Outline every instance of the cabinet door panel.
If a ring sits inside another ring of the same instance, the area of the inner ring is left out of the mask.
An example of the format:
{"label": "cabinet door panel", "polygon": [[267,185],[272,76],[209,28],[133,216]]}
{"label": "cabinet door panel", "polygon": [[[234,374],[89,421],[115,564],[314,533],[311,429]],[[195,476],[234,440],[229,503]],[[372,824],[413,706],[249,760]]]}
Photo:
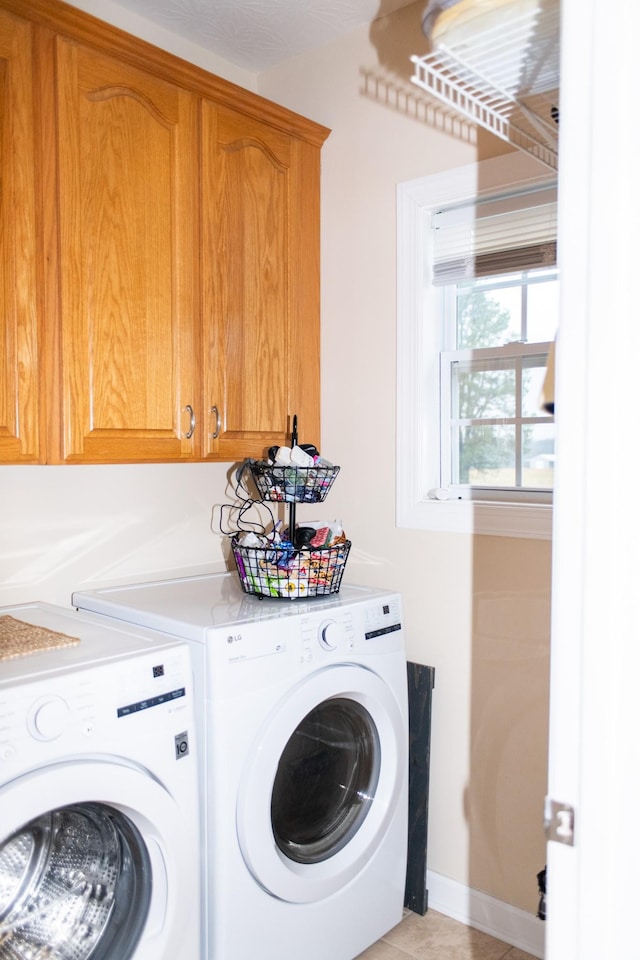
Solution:
{"label": "cabinet door panel", "polygon": [[63,459],[84,461],[169,460],[198,456],[197,433],[187,440],[189,421],[185,406],[196,407],[194,374],[197,248],[197,122],[195,97],[151,76],[63,39],[57,39],[58,131]]}
{"label": "cabinet door panel", "polygon": [[34,142],[32,78],[32,27],[0,10],[0,310],[0,463],[38,462],[40,453],[40,407],[38,387],[38,360],[34,165],[35,161]]}
{"label": "cabinet door panel", "polygon": [[[218,459],[237,460],[247,456],[262,457],[266,446],[288,442],[292,416],[298,412],[304,436],[318,427],[318,337],[317,254],[310,265],[300,263],[307,250],[300,237],[308,228],[317,246],[317,217],[310,222],[302,221],[301,145],[292,137],[260,121],[204,101],[202,120],[203,312],[204,406],[217,408],[221,419],[218,439],[207,438],[205,453]],[[300,326],[306,319],[296,314],[297,292],[310,271],[309,306],[310,355],[309,377],[301,377],[300,367],[305,367],[305,356],[297,352]],[[303,379],[307,393],[308,422],[296,405],[304,401],[303,394],[296,396],[291,386]]]}

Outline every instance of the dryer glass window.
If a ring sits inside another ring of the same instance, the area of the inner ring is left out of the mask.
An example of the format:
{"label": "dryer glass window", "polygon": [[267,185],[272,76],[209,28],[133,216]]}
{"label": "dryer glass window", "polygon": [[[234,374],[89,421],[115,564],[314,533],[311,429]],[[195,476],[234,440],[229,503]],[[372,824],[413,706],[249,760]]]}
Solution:
{"label": "dryer glass window", "polygon": [[344,847],[359,829],[367,814],[376,790],[380,768],[380,742],[372,717],[360,703],[344,698],[331,698],[318,705],[303,719],[287,743],[280,760],[275,778],[271,805],[272,827],[278,848],[291,860],[301,863],[316,863],[327,859]]}
{"label": "dryer glass window", "polygon": [[134,824],[118,811],[103,805],[88,803],[59,808],[30,821],[0,845],[0,960],[19,960],[43,956],[55,956],[57,960],[104,960],[115,957],[125,960],[133,956],[146,919],[150,898],[150,863],[143,840]]}

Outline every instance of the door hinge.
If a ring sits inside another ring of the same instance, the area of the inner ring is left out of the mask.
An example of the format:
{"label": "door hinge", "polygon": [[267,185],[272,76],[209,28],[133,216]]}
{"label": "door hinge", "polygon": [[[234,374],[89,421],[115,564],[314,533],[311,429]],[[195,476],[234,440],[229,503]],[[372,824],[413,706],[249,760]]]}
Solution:
{"label": "door hinge", "polygon": [[546,837],[548,841],[553,841],[574,846],[574,829],[575,811],[572,805],[557,801],[547,796],[545,799],[544,822]]}

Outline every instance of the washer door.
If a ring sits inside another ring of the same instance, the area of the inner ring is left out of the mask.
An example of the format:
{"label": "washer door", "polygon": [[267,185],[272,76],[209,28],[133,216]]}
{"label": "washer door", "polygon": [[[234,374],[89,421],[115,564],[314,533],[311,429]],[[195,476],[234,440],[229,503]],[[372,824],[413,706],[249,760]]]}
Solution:
{"label": "washer door", "polygon": [[356,665],[341,665],[317,672],[291,691],[268,720],[248,760],[240,785],[237,809],[237,829],[244,861],[257,881],[272,895],[290,902],[304,903],[322,899],[343,888],[370,860],[382,840],[401,800],[406,803],[407,728],[399,707],[390,689],[377,674]]}
{"label": "washer door", "polygon": [[[61,960],[139,960],[154,953],[146,950],[140,940],[157,935],[167,921],[168,892],[166,853],[162,842],[176,827],[176,806],[163,788],[139,769],[107,761],[60,763],[23,776],[0,789],[0,807],[3,813],[0,828],[0,960],[28,960],[45,955]],[[152,945],[158,957],[157,942]]]}

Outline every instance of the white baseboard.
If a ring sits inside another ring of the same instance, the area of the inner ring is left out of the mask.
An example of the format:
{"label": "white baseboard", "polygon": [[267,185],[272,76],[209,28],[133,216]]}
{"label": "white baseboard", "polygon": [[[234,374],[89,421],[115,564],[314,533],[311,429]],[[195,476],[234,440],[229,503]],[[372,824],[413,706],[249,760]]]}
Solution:
{"label": "white baseboard", "polygon": [[428,907],[436,911],[484,932],[538,958],[544,958],[545,922],[533,915],[468,887],[462,883],[427,870]]}

